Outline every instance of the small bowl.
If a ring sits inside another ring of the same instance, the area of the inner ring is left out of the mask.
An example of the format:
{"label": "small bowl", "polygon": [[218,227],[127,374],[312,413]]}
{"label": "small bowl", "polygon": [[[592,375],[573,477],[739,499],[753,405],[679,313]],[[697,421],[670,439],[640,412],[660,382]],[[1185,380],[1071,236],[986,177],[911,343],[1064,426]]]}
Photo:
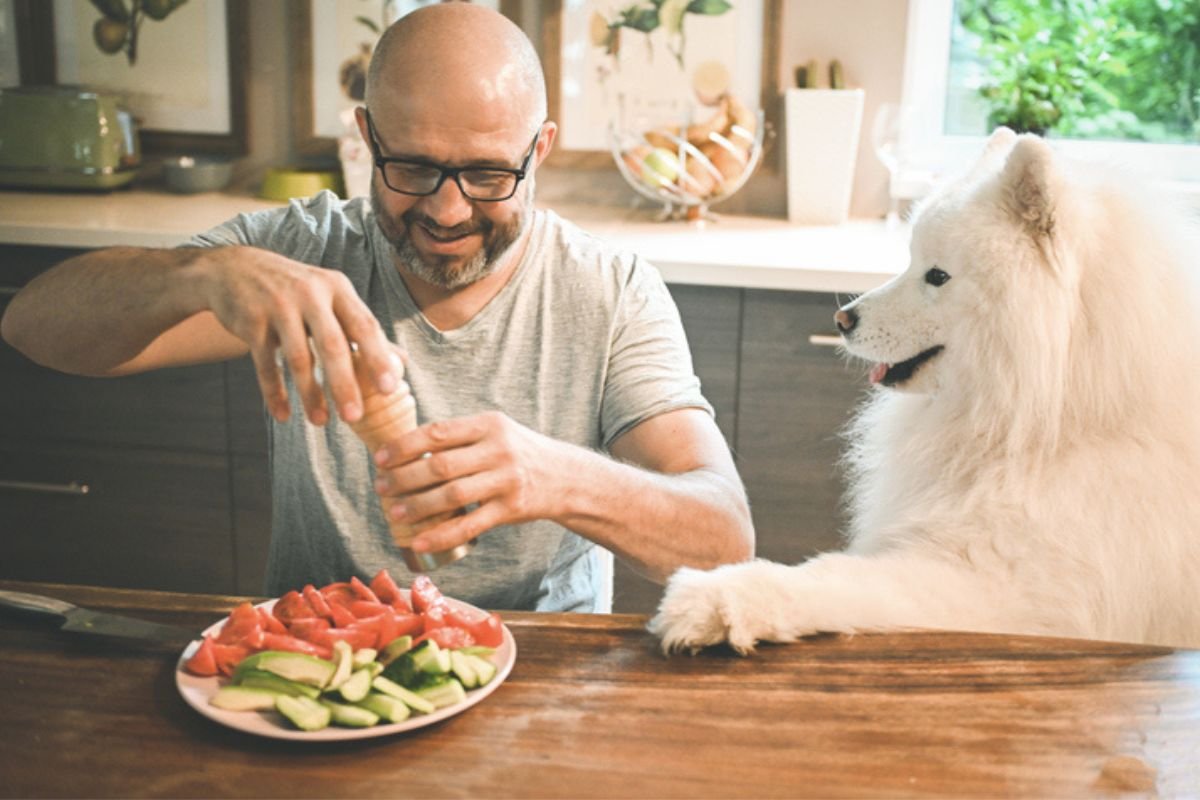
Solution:
{"label": "small bowl", "polygon": [[310,197],[326,189],[340,196],[342,192],[342,177],[337,171],[294,168],[271,168],[265,174],[259,196],[265,199],[281,201],[287,201],[293,198]]}
{"label": "small bowl", "polygon": [[232,178],[233,172],[233,165],[231,161],[204,157],[182,156],[163,161],[163,173],[166,186],[171,191],[184,194],[218,191],[226,187]]}

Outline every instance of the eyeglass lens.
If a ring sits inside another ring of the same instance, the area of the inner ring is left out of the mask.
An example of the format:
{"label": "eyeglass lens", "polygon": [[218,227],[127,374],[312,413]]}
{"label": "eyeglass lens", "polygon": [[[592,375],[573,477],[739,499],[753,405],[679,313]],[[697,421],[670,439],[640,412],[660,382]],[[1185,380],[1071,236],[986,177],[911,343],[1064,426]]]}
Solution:
{"label": "eyeglass lens", "polygon": [[[383,176],[388,187],[398,192],[420,195],[434,192],[441,180],[443,172],[440,168],[431,165],[397,162],[386,162],[383,166]],[[459,172],[454,176],[463,194],[472,199],[504,199],[515,191],[517,176],[512,172],[484,169],[472,169]]]}

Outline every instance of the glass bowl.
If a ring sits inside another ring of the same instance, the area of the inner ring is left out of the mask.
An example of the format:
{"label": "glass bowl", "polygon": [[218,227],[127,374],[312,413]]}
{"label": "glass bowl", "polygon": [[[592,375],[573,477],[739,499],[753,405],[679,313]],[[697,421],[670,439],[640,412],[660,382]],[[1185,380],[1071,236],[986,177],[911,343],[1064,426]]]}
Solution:
{"label": "glass bowl", "polygon": [[612,154],[622,176],[639,195],[664,205],[659,219],[684,219],[695,221],[713,219],[709,206],[731,196],[743,186],[759,165],[763,153],[764,120],[762,110],[751,111],[727,94],[715,108],[702,108],[689,114],[677,124],[648,122],[644,117],[628,123],[618,118],[610,122],[609,135]]}

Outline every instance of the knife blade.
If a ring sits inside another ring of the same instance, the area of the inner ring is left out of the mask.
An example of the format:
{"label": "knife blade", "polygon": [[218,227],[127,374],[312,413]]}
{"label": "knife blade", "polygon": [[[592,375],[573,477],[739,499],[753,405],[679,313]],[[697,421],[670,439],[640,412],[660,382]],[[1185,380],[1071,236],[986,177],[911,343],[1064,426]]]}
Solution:
{"label": "knife blade", "polygon": [[64,618],[60,627],[62,631],[131,639],[138,639],[183,645],[198,637],[193,632],[179,627],[79,607],[65,601],[45,596],[13,591],[0,590],[0,605],[38,614]]}

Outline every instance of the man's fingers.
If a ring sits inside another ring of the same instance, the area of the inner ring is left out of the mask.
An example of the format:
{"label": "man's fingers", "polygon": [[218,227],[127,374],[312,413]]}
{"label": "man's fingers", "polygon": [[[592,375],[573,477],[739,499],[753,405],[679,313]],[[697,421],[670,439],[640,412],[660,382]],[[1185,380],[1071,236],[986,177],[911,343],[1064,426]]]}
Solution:
{"label": "man's fingers", "polygon": [[417,552],[438,552],[450,549],[473,540],[492,528],[502,523],[502,513],[497,504],[484,504],[465,514],[453,517],[421,532],[410,544]]}
{"label": "man's fingers", "polygon": [[279,422],[285,422],[290,417],[290,406],[281,370],[276,358],[277,350],[273,343],[265,343],[251,352],[257,378],[264,402],[271,416]]}
{"label": "man's fingers", "polygon": [[351,357],[350,346],[348,340],[332,315],[322,315],[322,319],[310,323],[312,343],[320,360],[324,381],[342,418],[348,422],[355,422],[361,417],[363,404]]}
{"label": "man's fingers", "polygon": [[282,354],[304,406],[308,418],[314,425],[324,425],[328,420],[328,415],[323,388],[317,380],[315,373],[315,364],[306,333],[296,320],[287,321],[285,329],[280,332]]}
{"label": "man's fingers", "polygon": [[375,317],[351,289],[348,294],[343,292],[335,295],[333,303],[333,312],[345,336],[357,345],[360,364],[380,392],[387,394],[394,392],[403,376],[404,369],[397,347],[388,340]]}
{"label": "man's fingers", "polygon": [[396,442],[387,444],[385,454],[381,457],[378,451],[374,456],[377,466],[384,468],[401,466],[428,453],[436,453],[453,448],[463,447],[478,442],[484,438],[488,431],[488,424],[483,416],[434,421],[419,427]]}

